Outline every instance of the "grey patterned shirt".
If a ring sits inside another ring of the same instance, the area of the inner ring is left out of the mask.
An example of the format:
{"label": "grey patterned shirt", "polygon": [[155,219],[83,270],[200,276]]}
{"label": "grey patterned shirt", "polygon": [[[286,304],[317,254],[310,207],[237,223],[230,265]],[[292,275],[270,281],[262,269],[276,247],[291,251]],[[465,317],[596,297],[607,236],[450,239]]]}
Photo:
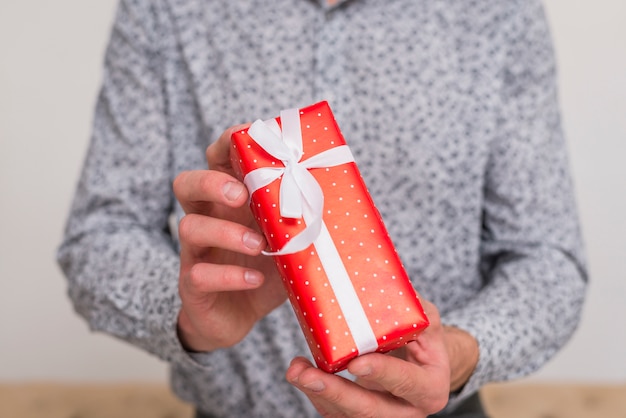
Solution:
{"label": "grey patterned shirt", "polygon": [[104,78],[96,109],[93,134],[58,258],[69,280],[69,294],[76,308],[93,329],[117,336],[171,363],[172,387],[181,397],[216,416],[295,417],[317,415],[305,397],[283,379],[291,358],[309,353],[290,305],[284,304],[258,323],[244,341],[232,348],[192,355],[184,351],[176,337],[176,319],[180,305],[177,289],[179,262],[176,238],[168,226],[170,215],[183,216],[172,194],[172,180],[181,170],[206,168],[205,147],[230,125],[275,116],[279,110],[328,100],[417,290],[439,307],[444,322],[470,331],[480,343],[480,361],[465,389],[451,398],[449,408],[487,383],[525,376],[540,367],[565,343],[577,325],[586,286],[585,264],[557,103],[554,56],[540,0],[347,0],[330,7],[322,0],[122,0],[106,54]]}

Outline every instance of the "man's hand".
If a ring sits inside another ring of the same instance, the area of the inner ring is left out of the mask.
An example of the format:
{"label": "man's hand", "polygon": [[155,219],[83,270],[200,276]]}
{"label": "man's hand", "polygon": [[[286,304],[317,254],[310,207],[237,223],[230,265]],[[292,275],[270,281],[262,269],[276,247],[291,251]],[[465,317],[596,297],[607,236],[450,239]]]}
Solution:
{"label": "man's hand", "polygon": [[[463,331],[455,329],[447,330],[441,324],[438,312],[433,304],[423,301],[424,306],[431,324],[415,341],[409,343],[402,349],[386,355],[377,353],[367,354],[354,359],[348,366],[348,371],[357,377],[356,383],[338,376],[326,373],[316,368],[305,358],[297,358],[293,360],[286,374],[286,379],[307,395],[316,408],[323,416],[336,417],[424,417],[442,410],[447,403],[450,392],[462,387],[471,374],[478,360],[478,346],[475,339]],[[463,357],[451,359],[450,355]],[[469,351],[458,351],[459,347]]]}
{"label": "man's hand", "polygon": [[242,340],[255,323],[285,300],[286,294],[273,262],[270,257],[258,256],[267,244],[263,236],[256,230],[252,215],[247,205],[248,193],[244,185],[235,178],[230,162],[230,136],[233,131],[245,126],[236,126],[225,131],[216,142],[206,149],[209,170],[186,171],[177,176],[173,185],[175,195],[186,214],[179,224],[179,235],[181,243],[179,289],[182,305],[178,320],[178,331],[182,346],[191,351],[208,351],[233,345]]}

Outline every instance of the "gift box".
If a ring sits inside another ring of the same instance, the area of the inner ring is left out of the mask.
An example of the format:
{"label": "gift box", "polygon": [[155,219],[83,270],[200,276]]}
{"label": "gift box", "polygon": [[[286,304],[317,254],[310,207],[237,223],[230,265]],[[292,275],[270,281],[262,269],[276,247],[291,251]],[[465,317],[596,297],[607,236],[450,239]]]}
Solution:
{"label": "gift box", "polygon": [[254,122],[249,128],[233,133],[231,155],[233,167],[249,189],[251,210],[271,249],[265,255],[273,256],[306,339],[318,367],[328,372],[339,372],[356,356],[371,352],[387,352],[415,339],[428,324],[428,320],[357,167],[327,103],[321,102],[305,108],[283,110],[276,119]]}

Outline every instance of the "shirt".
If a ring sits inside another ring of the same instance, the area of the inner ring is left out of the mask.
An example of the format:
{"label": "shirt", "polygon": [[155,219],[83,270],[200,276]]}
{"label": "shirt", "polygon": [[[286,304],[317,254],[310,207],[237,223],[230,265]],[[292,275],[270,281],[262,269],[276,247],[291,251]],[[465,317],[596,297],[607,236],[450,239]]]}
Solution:
{"label": "shirt", "polygon": [[205,147],[230,125],[276,116],[281,109],[305,106],[320,100],[328,100],[416,290],[439,307],[443,323],[469,331],[479,342],[480,360],[469,382],[450,399],[448,410],[486,383],[517,378],[533,372],[553,356],[568,339],[578,323],[586,285],[586,270],[558,105],[554,57],[544,11],[539,0],[493,1],[345,0],[332,5],[322,0],[121,0],[106,53],[103,80],[95,112],[93,133],[58,257],[69,283],[69,294],[78,313],[85,317],[92,329],[119,337],[171,363],[172,388],[181,397],[214,416],[296,417],[317,415],[307,399],[283,379],[291,358],[309,353],[291,307],[286,303],[261,320],[239,345],[209,353],[187,354],[176,337],[176,320],[181,303],[176,289],[179,270],[178,245],[171,219],[184,216],[172,193],[172,180],[183,170],[206,168]]}

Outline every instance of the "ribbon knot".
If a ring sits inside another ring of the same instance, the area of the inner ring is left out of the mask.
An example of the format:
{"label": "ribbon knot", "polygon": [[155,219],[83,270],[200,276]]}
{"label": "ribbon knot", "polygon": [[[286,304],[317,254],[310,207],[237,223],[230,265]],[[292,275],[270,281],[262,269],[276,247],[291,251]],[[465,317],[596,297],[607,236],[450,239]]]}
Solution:
{"label": "ribbon knot", "polygon": [[355,161],[348,147],[343,145],[329,149],[302,161],[303,153],[302,134],[300,120],[300,113],[298,109],[288,109],[280,112],[282,130],[274,119],[267,121],[256,120],[248,129],[248,133],[254,141],[273,157],[283,163],[283,167],[264,167],[253,170],[245,176],[244,181],[251,195],[257,190],[282,177],[279,192],[279,207],[281,216],[287,218],[304,218],[306,225],[305,229],[288,241],[283,248],[265,255],[280,255],[291,254],[305,249],[315,241],[319,235],[322,225],[324,198],[322,188],[309,170],[315,168],[330,167]]}

